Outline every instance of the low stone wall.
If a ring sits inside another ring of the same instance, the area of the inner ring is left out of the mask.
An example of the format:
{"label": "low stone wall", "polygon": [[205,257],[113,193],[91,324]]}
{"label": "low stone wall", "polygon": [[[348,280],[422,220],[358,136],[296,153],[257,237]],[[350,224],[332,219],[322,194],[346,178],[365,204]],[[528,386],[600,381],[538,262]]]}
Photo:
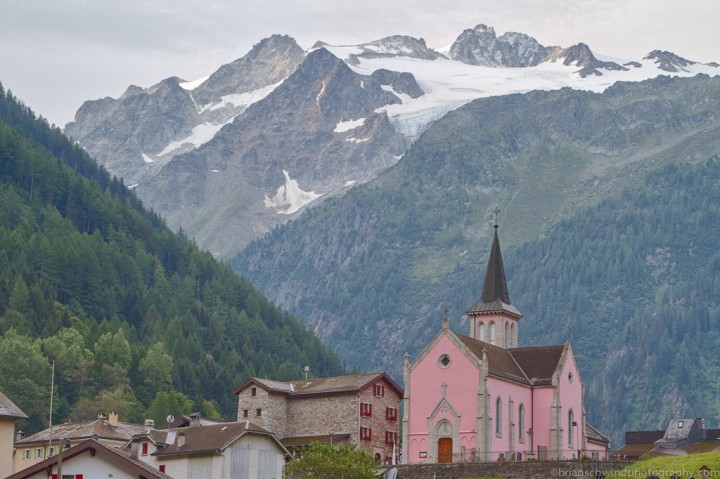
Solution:
{"label": "low stone wall", "polygon": [[476,463],[442,464],[398,465],[398,479],[465,479],[481,477],[486,478],[525,479],[601,478],[610,471],[616,470],[624,467],[627,463],[604,461],[526,461],[522,462]]}

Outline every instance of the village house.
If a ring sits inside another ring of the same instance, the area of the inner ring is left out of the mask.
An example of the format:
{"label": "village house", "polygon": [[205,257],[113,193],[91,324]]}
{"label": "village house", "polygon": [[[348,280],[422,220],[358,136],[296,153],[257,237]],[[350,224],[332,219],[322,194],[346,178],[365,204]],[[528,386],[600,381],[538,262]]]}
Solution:
{"label": "village house", "polygon": [[167,430],[151,430],[144,434],[135,437],[121,449],[131,457],[141,461],[148,465],[177,479],[209,478],[228,479],[240,477],[251,479],[274,479],[281,478],[284,465],[290,454],[272,433],[248,421],[202,425],[197,421],[186,426]]}
{"label": "village house", "polygon": [[16,452],[13,461],[13,472],[17,472],[58,454],[60,448],[62,444],[76,445],[89,439],[93,439],[98,442],[109,447],[123,447],[134,435],[144,433],[147,427],[152,427],[152,421],[145,425],[121,422],[116,412],[111,412],[106,416],[102,413],[98,414],[98,418],[92,421],[58,424],[27,437],[18,437],[15,443]]}
{"label": "village house", "polygon": [[115,447],[110,447],[92,439],[88,439],[72,447],[63,448],[62,452],[34,464],[10,476],[6,479],[103,479],[109,478],[118,479],[175,479],[131,456]]}
{"label": "village house", "polygon": [[13,472],[13,455],[15,435],[15,421],[19,419],[26,419],[27,415],[6,396],[0,391],[0,478],[4,478]]}
{"label": "village house", "polygon": [[523,314],[510,302],[496,226],[481,297],[467,312],[470,324],[469,335],[465,336],[450,330],[446,316],[439,332],[413,362],[405,355],[403,378],[405,385],[403,404],[403,463],[446,463],[453,462],[540,459],[577,459],[581,458],[606,459],[610,440],[586,423],[584,404],[584,386],[570,343],[550,346],[518,347],[519,326]]}
{"label": "village house", "polygon": [[249,419],[278,436],[283,444],[290,449],[299,448],[313,442],[323,442],[355,446],[372,455],[378,461],[390,462],[393,454],[399,447],[399,427],[398,408],[403,391],[387,374],[380,372],[283,382],[257,378],[250,379],[234,390],[238,397],[238,409],[237,420],[241,422]]}
{"label": "village house", "polygon": [[708,452],[720,451],[720,429],[707,429],[703,418],[672,418],[665,430],[639,431],[625,431],[625,445],[612,453],[611,457],[618,460],[638,460],[645,456],[680,455]]}

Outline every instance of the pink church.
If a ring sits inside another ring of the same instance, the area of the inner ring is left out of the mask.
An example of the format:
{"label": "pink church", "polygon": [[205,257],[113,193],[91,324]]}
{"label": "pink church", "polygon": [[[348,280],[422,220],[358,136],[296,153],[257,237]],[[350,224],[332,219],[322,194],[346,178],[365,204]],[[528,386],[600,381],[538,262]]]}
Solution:
{"label": "pink church", "polygon": [[610,441],[587,423],[584,407],[584,387],[570,342],[556,346],[518,347],[518,332],[522,314],[510,303],[496,226],[481,299],[467,311],[470,321],[470,331],[468,337],[449,330],[446,317],[439,333],[411,364],[406,353],[403,375],[405,385],[402,442],[404,450],[403,463],[438,463],[505,460],[516,461],[531,459],[554,460],[583,458],[607,459]]}

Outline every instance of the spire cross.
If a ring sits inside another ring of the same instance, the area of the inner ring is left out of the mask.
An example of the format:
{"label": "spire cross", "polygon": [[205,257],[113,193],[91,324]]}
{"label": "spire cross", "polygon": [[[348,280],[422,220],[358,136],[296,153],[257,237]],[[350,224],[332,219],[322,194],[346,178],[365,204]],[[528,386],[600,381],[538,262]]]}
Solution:
{"label": "spire cross", "polygon": [[442,389],[442,394],[444,398],[446,395],[446,393],[447,383],[443,382],[441,385]]}
{"label": "spire cross", "polygon": [[498,217],[500,210],[497,206],[492,210],[492,214],[493,212],[495,216],[495,223],[494,225],[497,229],[498,223]]}

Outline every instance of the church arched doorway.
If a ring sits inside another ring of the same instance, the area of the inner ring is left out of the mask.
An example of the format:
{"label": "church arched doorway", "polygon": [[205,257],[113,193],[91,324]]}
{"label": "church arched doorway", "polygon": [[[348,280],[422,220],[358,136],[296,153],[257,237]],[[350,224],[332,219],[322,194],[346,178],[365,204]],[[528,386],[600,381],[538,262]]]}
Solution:
{"label": "church arched doorway", "polygon": [[452,438],[446,437],[438,439],[438,463],[452,463],[453,447],[453,442]]}

